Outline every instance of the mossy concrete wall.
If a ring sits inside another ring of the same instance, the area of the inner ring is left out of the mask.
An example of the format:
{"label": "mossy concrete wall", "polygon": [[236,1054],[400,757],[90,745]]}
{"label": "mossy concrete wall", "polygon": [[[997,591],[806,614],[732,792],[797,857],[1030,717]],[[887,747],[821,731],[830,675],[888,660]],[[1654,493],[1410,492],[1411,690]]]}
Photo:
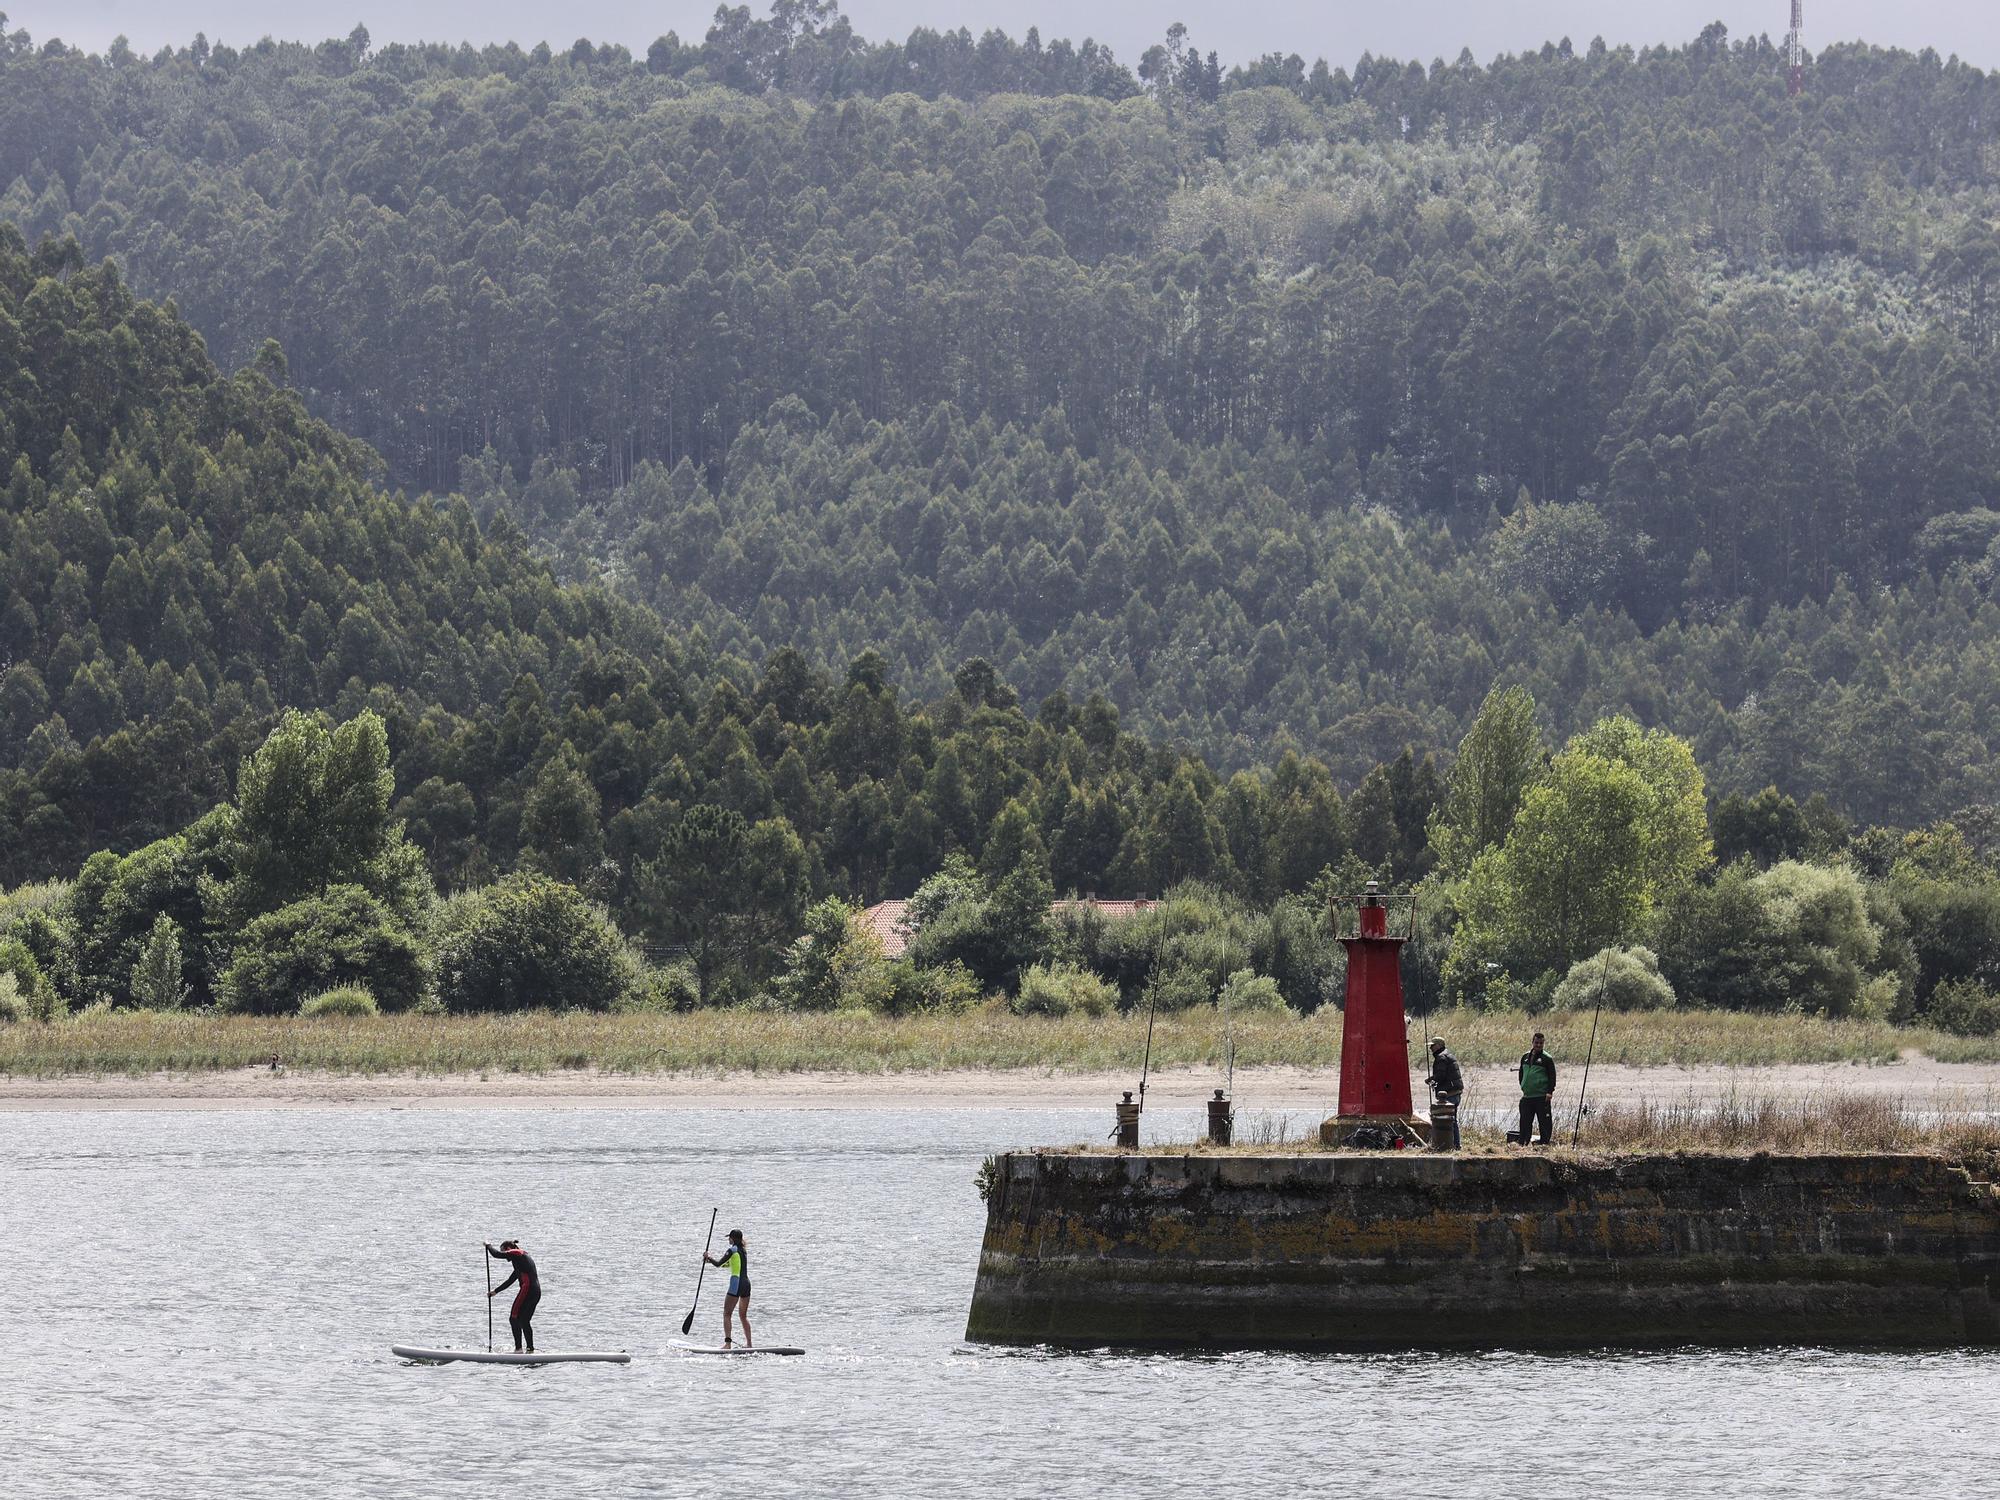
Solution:
{"label": "mossy concrete wall", "polygon": [[1927,1156],[1460,1157],[1424,1154],[1257,1156],[1048,1153],[997,1158],[967,1338],[1000,1343],[1337,1349],[1822,1344],[1937,1345],[2000,1343],[2000,1194],[1959,1167]]}

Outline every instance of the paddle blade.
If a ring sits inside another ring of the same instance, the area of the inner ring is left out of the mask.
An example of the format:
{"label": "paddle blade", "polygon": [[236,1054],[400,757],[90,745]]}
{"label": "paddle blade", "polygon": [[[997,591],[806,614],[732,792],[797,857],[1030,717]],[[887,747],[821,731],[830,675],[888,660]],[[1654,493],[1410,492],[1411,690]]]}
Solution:
{"label": "paddle blade", "polygon": [[692,1307],[690,1311],[684,1319],[681,1330],[683,1336],[688,1335],[691,1331],[695,1311]]}

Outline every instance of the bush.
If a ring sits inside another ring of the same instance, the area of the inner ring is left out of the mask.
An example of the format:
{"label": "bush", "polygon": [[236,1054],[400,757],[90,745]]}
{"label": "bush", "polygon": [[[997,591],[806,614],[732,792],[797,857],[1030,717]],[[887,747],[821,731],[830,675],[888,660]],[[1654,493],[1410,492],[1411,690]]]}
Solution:
{"label": "bush", "polygon": [[632,1010],[653,1013],[676,1013],[692,1011],[700,1005],[700,982],[693,966],[682,960],[662,965],[648,967],[627,997],[627,1007]]}
{"label": "bush", "polygon": [[220,1009],[264,1015],[294,1013],[305,996],[348,984],[364,985],[388,1012],[407,1010],[422,998],[431,976],[419,940],[391,918],[385,905],[359,885],[334,885],[321,893],[254,919],[244,927],[223,977]]}
{"label": "bush", "polygon": [[1676,1003],[1675,992],[1660,972],[1657,956],[1648,948],[1637,946],[1629,948],[1608,948],[1571,966],[1553,993],[1554,1008],[1574,1010],[1591,1009],[1597,1005],[1601,988],[1604,1008],[1619,1012],[1671,1009]]}
{"label": "bush", "polygon": [[54,1021],[65,1012],[66,1006],[32,951],[20,936],[10,936],[0,942],[0,974],[14,979],[16,999],[25,1017],[43,1021]]}
{"label": "bush", "polygon": [[16,977],[12,972],[0,973],[0,1024],[18,1022],[26,1015],[26,1006],[22,998]]}
{"label": "bush", "polygon": [[1164,966],[1155,970],[1141,995],[1140,1006],[1167,1012],[1182,1011],[1209,1004],[1216,998],[1217,987],[1201,969],[1183,966],[1169,968]]}
{"label": "bush", "polygon": [[1205,992],[1196,1003],[1207,1004],[1235,970],[1253,966],[1253,952],[1272,951],[1271,916],[1251,912],[1238,900],[1198,881],[1177,886],[1152,908],[1105,927],[1093,967],[1113,978],[1127,997],[1142,997],[1162,971],[1185,970],[1204,975]]}
{"label": "bush", "polygon": [[1034,964],[1023,971],[1019,988],[1009,1004],[1018,1015],[1064,1016],[1075,1015],[1101,1016],[1110,1014],[1116,1007],[1117,992],[1114,986],[1088,971],[1071,966]]}
{"label": "bush", "polygon": [[572,886],[540,875],[517,875],[479,892],[449,913],[449,927],[439,946],[439,996],[452,1013],[507,1012],[539,1008],[605,1010],[621,1006],[640,981],[639,965],[605,911]]}
{"label": "bush", "polygon": [[1973,1037],[1989,1037],[2000,1033],[2000,997],[1974,980],[1949,980],[1939,984],[1931,994],[1925,1015],[1931,1025],[1960,1036]]}
{"label": "bush", "polygon": [[885,1009],[891,984],[877,938],[856,926],[857,910],[832,896],[816,904],[806,913],[805,930],[787,952],[783,970],[777,980],[773,997],[782,1008],[796,1010]]}
{"label": "bush", "polygon": [[890,1016],[921,1014],[958,1014],[970,1009],[984,996],[976,977],[961,963],[952,962],[933,968],[922,967],[905,957],[879,966],[879,982],[870,988],[870,1007]]}
{"label": "bush", "polygon": [[356,985],[339,986],[310,996],[300,1005],[301,1016],[362,1017],[379,1015],[379,1008],[374,997],[366,988]]}
{"label": "bush", "polygon": [[1230,1013],[1285,1013],[1288,1008],[1277,981],[1246,968],[1232,973],[1217,995],[1217,1008]]}
{"label": "bush", "polygon": [[186,1006],[192,987],[184,979],[184,964],[179,927],[170,916],[162,912],[155,919],[140,955],[131,967],[129,989],[134,1004],[141,1008],[158,1011],[178,1010]]}

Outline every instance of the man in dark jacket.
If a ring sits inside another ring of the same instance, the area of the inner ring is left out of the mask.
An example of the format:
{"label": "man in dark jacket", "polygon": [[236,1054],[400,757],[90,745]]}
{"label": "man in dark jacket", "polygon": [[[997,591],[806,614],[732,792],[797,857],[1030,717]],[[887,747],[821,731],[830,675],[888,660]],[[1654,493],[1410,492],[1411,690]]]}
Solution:
{"label": "man in dark jacket", "polygon": [[1534,1033],[1530,1050],[1522,1055],[1518,1072],[1522,1095],[1519,1110],[1519,1139],[1522,1144],[1528,1144],[1534,1128],[1539,1125],[1539,1145],[1551,1145],[1553,1130],[1552,1098],[1557,1076],[1556,1063],[1544,1049],[1544,1034]]}
{"label": "man in dark jacket", "polygon": [[1436,1126],[1437,1138],[1433,1142],[1434,1149],[1455,1151],[1461,1145],[1456,1113],[1465,1090],[1461,1067],[1441,1037],[1434,1037],[1430,1039],[1431,1069],[1429,1080],[1436,1102],[1451,1105],[1451,1116],[1449,1125],[1441,1122]]}

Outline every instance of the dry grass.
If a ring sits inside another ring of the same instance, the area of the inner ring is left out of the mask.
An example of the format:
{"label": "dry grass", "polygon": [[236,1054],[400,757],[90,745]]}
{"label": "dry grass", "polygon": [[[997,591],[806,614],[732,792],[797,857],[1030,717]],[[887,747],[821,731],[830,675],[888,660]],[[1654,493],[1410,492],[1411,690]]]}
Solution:
{"label": "dry grass", "polygon": [[[1145,1017],[1030,1019],[983,1008],[967,1015],[888,1018],[849,1013],[798,1015],[733,1009],[680,1015],[579,1013],[465,1017],[265,1018],[188,1013],[100,1012],[49,1024],[0,1024],[0,1075],[43,1076],[210,1071],[255,1065],[278,1053],[291,1068],[351,1074],[550,1073],[582,1068],[635,1074],[811,1071],[898,1074],[952,1069],[1113,1070],[1136,1066],[1145,1044]],[[1945,1060],[2000,1060],[2000,1040],[1970,1041],[1878,1023],[1693,1011],[1606,1016],[1597,1041],[1598,1064],[1758,1066],[1789,1063],[1888,1062],[1909,1049]],[[1232,1040],[1238,1066],[1328,1067],[1338,1060],[1339,1015],[1226,1017],[1211,1011],[1159,1018],[1153,1044],[1154,1067],[1223,1066]],[[1557,1056],[1572,1063],[1583,1057],[1590,1017],[1565,1014],[1540,1017],[1449,1012],[1412,1021],[1412,1038],[1441,1031],[1465,1065],[1513,1061],[1538,1027]]]}
{"label": "dry grass", "polygon": [[[1800,1097],[1756,1096],[1593,1107],[1583,1124],[1578,1145],[1579,1155],[1718,1154],[1722,1155],[1923,1153],[1940,1155],[1976,1166],[1983,1177],[2000,1167],[2000,1118],[1990,1097],[1980,1107],[1963,1100],[1920,1108],[1896,1098],[1829,1092]],[[1317,1140],[1318,1118],[1239,1116],[1232,1146],[1216,1148],[1202,1137],[1147,1142],[1147,1151],[1176,1154],[1289,1154],[1328,1151]],[[1467,1125],[1461,1155],[1522,1155],[1524,1148],[1504,1142],[1500,1130]],[[1554,1155],[1568,1155],[1574,1116],[1560,1112]],[[1117,1149],[1094,1143],[1071,1149],[1092,1153]]]}
{"label": "dry grass", "polygon": [[1917,1109],[1903,1101],[1876,1096],[1830,1093],[1795,1099],[1731,1096],[1719,1101],[1622,1104],[1593,1109],[1583,1122],[1581,1144],[1594,1151],[1718,1151],[1730,1153],[1935,1152],[1960,1157],[2000,1150],[2000,1124],[1990,1110],[1977,1112],[1963,1106]]}

